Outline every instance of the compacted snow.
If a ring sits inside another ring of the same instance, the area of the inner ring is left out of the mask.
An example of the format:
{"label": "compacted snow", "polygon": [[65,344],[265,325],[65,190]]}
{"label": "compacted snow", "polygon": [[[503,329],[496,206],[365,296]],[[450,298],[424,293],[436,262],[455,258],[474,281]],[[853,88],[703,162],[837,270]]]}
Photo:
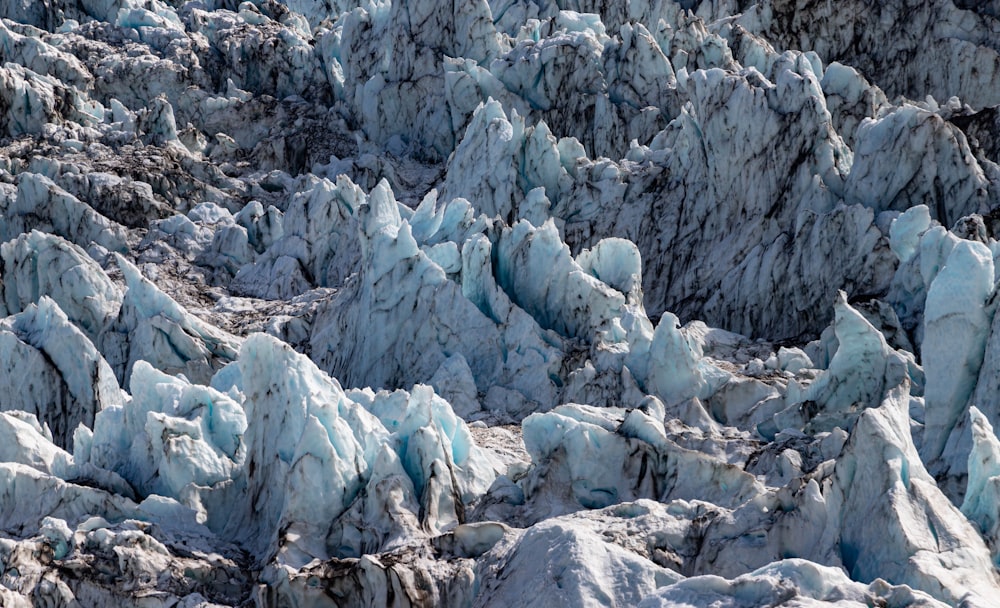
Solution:
{"label": "compacted snow", "polygon": [[268,607],[357,606],[545,607],[996,606],[1000,603],[1000,263],[1000,3],[967,1],[657,0],[4,0],[0,10],[0,606]]}

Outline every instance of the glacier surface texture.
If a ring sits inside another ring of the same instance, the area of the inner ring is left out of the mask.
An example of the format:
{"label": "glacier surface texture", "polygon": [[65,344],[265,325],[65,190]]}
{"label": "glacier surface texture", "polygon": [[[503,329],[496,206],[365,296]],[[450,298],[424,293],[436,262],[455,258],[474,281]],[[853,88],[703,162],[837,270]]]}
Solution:
{"label": "glacier surface texture", "polygon": [[0,0],[0,606],[161,608],[452,607],[997,607],[1000,592],[1000,1],[948,0]]}

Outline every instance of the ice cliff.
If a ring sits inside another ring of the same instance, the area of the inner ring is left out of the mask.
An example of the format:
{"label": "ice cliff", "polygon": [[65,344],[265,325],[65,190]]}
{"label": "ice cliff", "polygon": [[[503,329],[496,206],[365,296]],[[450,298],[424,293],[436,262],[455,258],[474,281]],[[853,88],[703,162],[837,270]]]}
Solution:
{"label": "ice cliff", "polygon": [[471,0],[8,0],[0,3],[0,603],[4,606],[282,607],[343,606],[728,606],[995,606],[1000,600],[1000,264],[1000,4],[959,0],[817,2],[813,0]]}

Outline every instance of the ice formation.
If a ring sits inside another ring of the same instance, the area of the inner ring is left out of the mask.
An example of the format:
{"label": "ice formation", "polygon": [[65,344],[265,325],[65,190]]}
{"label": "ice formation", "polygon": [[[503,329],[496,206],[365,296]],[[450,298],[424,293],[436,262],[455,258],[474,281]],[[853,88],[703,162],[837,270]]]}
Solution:
{"label": "ice formation", "polygon": [[3,606],[642,606],[995,606],[1000,598],[1000,297],[1000,100],[997,2],[882,2],[435,0],[8,0],[0,4],[0,600]]}

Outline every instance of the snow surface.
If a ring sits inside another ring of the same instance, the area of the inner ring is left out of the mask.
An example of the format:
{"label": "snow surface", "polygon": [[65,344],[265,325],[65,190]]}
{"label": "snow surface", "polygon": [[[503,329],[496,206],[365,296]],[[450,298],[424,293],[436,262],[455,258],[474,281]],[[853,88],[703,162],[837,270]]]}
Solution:
{"label": "snow surface", "polygon": [[1000,268],[1000,5],[994,1],[787,2],[708,0],[409,0],[8,0],[0,3],[0,606],[389,606],[942,606],[993,607],[1000,594],[1000,319],[996,314]]}

